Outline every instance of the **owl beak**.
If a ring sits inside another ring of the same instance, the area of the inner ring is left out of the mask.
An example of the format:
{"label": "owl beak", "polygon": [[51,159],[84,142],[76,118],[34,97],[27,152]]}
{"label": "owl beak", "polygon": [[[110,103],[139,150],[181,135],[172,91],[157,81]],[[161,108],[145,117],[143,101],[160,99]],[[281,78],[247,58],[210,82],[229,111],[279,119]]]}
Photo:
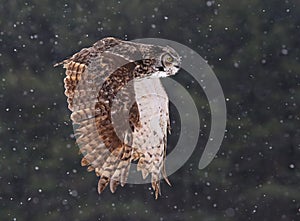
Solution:
{"label": "owl beak", "polygon": [[164,67],[160,66],[156,68],[158,69],[156,70],[161,71],[165,71]]}

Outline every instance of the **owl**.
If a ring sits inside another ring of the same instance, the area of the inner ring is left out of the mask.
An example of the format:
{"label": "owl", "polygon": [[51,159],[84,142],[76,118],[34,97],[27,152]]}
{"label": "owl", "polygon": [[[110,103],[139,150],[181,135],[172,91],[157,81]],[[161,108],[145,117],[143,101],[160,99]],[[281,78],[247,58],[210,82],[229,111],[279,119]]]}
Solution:
{"label": "owl", "polygon": [[108,37],[98,41],[90,47],[83,49],[69,58],[55,65],[62,65],[66,70],[66,75],[64,79],[65,93],[67,97],[68,107],[72,112],[71,117],[77,144],[82,155],[81,166],[87,166],[87,171],[94,171],[99,178],[98,185],[99,194],[109,185],[111,192],[115,192],[118,185],[125,186],[132,160],[137,164],[137,170],[141,172],[144,179],[149,175],[156,200],[160,194],[160,180],[162,176],[170,186],[165,170],[165,162],[167,139],[167,133],[169,129],[169,118],[168,97],[159,79],[163,77],[171,76],[179,72],[180,58],[178,54],[173,48],[125,41],[112,37]]}

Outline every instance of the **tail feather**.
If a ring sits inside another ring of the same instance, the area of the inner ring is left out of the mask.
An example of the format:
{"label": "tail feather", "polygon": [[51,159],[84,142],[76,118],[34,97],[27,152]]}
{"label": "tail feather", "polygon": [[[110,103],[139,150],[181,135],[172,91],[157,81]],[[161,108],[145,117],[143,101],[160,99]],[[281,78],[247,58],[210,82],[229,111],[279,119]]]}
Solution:
{"label": "tail feather", "polygon": [[108,157],[110,156],[111,152],[108,150],[104,152],[102,154],[98,156],[96,160],[92,162],[92,166],[93,164],[96,169],[95,170],[97,176],[101,176],[102,174],[102,168]]}
{"label": "tail feather", "polygon": [[118,185],[119,185],[119,181],[114,179],[111,179],[110,182],[110,189],[113,194],[116,190]]}
{"label": "tail feather", "polygon": [[109,182],[109,178],[104,176],[101,176],[100,180],[99,178],[98,187],[98,192],[100,195],[101,191],[102,193],[103,191],[108,184]]}
{"label": "tail feather", "polygon": [[172,186],[168,178],[167,179],[167,175],[165,165],[165,161],[164,159],[162,171],[162,175],[164,179],[169,186]]}
{"label": "tail feather", "polygon": [[108,184],[110,181],[110,189],[113,194],[116,190],[118,185],[124,186],[127,180],[128,175],[129,173],[131,158],[131,147],[127,146],[128,145],[123,145],[122,147],[114,150],[105,160],[105,161],[101,167],[101,168],[97,167],[97,172],[101,175],[100,179],[98,183],[98,190],[100,194],[105,188]]}
{"label": "tail feather", "polygon": [[160,181],[153,178],[152,179],[152,187],[154,191],[155,195],[155,199],[158,199],[158,196],[161,195],[160,185]]}
{"label": "tail feather", "polygon": [[124,167],[121,171],[120,183],[122,187],[124,186],[127,181],[127,180],[129,173],[131,163],[129,162],[131,162],[130,159],[126,167]]}
{"label": "tail feather", "polygon": [[128,178],[123,176],[125,175],[123,171],[125,171],[128,166],[130,165],[130,161],[129,159],[127,160],[121,160],[118,165],[115,172],[114,173],[111,179],[110,188],[112,192],[115,192],[116,189],[119,184],[121,183],[121,185],[125,183],[127,179]]}
{"label": "tail feather", "polygon": [[98,192],[101,193],[105,188],[108,184],[116,170],[120,160],[120,155],[122,150],[121,149],[123,148],[117,148],[108,156],[105,162],[101,168],[99,174],[100,172],[101,176],[98,183]]}

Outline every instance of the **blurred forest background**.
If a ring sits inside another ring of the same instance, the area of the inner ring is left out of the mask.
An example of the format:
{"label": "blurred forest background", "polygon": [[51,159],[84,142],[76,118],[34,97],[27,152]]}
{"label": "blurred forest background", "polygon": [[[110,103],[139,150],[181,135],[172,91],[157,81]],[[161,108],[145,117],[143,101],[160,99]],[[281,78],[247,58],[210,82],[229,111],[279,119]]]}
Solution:
{"label": "blurred forest background", "polygon": [[[0,220],[72,220],[76,221],[99,220],[199,220],[208,221],[273,220],[300,221],[300,115],[299,111],[300,91],[300,2],[296,0],[244,1],[233,0],[185,1],[149,0],[113,1],[94,1],[31,0],[27,1],[1,0],[0,9],[0,182]],[[174,77],[191,91],[198,106],[201,118],[201,131],[199,144],[190,160],[178,171],[170,177],[172,188],[162,181],[162,196],[155,201],[149,185],[127,185],[112,195],[108,189],[98,196],[96,189],[98,178],[80,166],[80,158],[73,134],[63,84],[64,72],[62,68],[53,69],[53,64],[108,35],[128,40],[150,37],[166,38],[188,46],[205,58],[214,70],[223,88],[228,108],[228,118],[226,135],[216,159],[203,170],[197,169],[198,161],[207,140],[210,123],[209,105],[201,88],[183,74]]]}

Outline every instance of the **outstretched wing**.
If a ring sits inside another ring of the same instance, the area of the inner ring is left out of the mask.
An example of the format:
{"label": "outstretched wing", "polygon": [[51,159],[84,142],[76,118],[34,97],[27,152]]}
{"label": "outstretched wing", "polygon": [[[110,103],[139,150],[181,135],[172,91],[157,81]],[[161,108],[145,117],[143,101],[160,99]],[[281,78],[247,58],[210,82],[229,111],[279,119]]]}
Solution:
{"label": "outstretched wing", "polygon": [[[74,55],[61,63],[66,68],[65,89],[65,93],[68,98],[68,107],[72,111],[71,118],[73,122],[75,130],[76,140],[80,148],[80,151],[84,156],[81,162],[82,166],[88,166],[89,171],[95,170],[96,174],[101,177],[98,184],[98,191],[101,193],[111,179],[111,191],[114,192],[116,187],[119,182],[124,185],[128,174],[131,151],[131,145],[124,145],[124,141],[119,138],[129,139],[131,133],[122,121],[115,125],[112,125],[112,117],[115,113],[111,113],[112,101],[114,102],[115,111],[118,116],[124,116],[127,112],[128,119],[129,108],[124,99],[127,97],[134,97],[134,88],[129,86],[130,76],[136,66],[123,57],[109,52],[109,49],[119,44],[119,40],[111,38],[99,41],[92,47],[84,49]],[[124,83],[128,83],[128,87],[123,90],[119,90],[126,84]],[[116,127],[119,128],[120,134],[116,134]],[[118,94],[118,99],[112,99]],[[132,114],[133,117],[139,114]]]}

